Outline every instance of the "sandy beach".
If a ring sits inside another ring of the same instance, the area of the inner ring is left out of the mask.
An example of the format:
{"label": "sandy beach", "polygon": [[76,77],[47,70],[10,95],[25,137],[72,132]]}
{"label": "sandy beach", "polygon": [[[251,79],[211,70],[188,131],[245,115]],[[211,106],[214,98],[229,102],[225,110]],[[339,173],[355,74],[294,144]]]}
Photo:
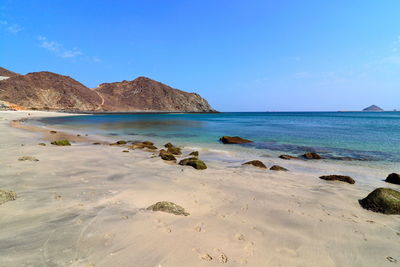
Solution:
{"label": "sandy beach", "polygon": [[[335,163],[324,161],[286,161],[277,158],[243,158],[243,162],[255,159],[261,159],[268,167],[278,163],[291,171],[277,172],[242,165],[236,162],[206,161],[208,168],[200,171],[190,167],[165,162],[150,152],[136,149],[123,154],[124,146],[91,145],[96,138],[84,133],[79,137],[59,133],[52,135],[46,130],[38,131],[17,125],[11,121],[32,117],[64,116],[68,114],[34,111],[2,111],[0,117],[0,189],[16,191],[18,199],[0,205],[0,266],[257,266],[397,266],[400,262],[400,216],[375,213],[362,209],[357,201],[377,187],[387,187],[399,190],[399,186],[381,181],[392,171],[365,166],[358,167],[349,163]],[[190,216],[179,216],[167,213],[148,211],[147,207],[159,201],[171,201],[185,208]],[[355,185],[320,180],[319,175],[343,174],[352,176],[356,181]],[[72,146],[60,147],[49,144],[52,138],[66,138],[73,140]],[[17,161],[22,156],[33,156],[40,161]],[[184,148],[183,156],[192,151]],[[200,155],[210,153],[199,149]],[[37,143],[47,143],[43,147]]]}

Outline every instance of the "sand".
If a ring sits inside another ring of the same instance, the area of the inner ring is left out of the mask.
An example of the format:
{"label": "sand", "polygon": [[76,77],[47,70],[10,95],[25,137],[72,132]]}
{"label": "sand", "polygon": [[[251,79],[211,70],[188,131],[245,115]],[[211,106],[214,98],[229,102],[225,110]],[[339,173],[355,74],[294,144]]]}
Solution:
{"label": "sand", "polygon": [[[399,186],[387,184],[382,181],[391,170],[355,166],[350,163],[336,163],[321,161],[289,161],[273,158],[259,158],[269,167],[276,164],[289,168],[290,172],[276,172],[242,165],[236,161],[205,160],[209,168],[201,171],[165,162],[151,153],[139,150],[122,153],[125,147],[92,144],[91,136],[74,140],[71,147],[50,146],[48,130],[36,131],[32,129],[11,127],[12,120],[44,116],[66,116],[62,113],[32,112],[19,111],[15,112],[0,112],[0,189],[17,191],[18,198],[0,206],[0,266],[251,266],[397,266],[400,262],[400,216],[390,216],[363,210],[357,202],[379,185],[399,190]],[[158,201],[171,201],[185,208],[190,216],[179,216],[145,209]],[[340,174],[351,175],[357,182],[353,185],[345,183],[320,180],[319,175]],[[17,161],[22,156],[33,156],[40,161]],[[207,151],[199,151],[207,159]],[[244,162],[256,158],[244,158]],[[40,146],[41,141],[48,145]]]}

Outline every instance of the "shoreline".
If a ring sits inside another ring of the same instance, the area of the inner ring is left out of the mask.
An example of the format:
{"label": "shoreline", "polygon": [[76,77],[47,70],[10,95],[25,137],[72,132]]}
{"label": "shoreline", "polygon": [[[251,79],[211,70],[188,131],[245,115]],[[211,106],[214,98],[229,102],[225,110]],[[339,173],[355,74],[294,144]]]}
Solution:
{"label": "shoreline", "polygon": [[[289,172],[264,171],[251,166],[241,166],[240,161],[229,161],[207,160],[208,169],[202,171],[167,163],[145,151],[133,150],[129,153],[122,153],[123,147],[91,145],[91,137],[79,137],[57,131],[57,136],[40,127],[34,133],[29,126],[11,121],[21,119],[29,112],[0,112],[1,168],[0,189],[16,190],[18,198],[0,206],[3,215],[0,221],[3,232],[0,236],[0,265],[46,264],[80,266],[128,266],[133,263],[139,266],[210,266],[224,264],[228,266],[347,266],[394,266],[386,257],[396,257],[400,234],[397,228],[400,218],[366,211],[357,202],[376,186],[397,188],[378,179],[384,171],[371,168],[366,170],[358,169],[351,165],[320,162],[293,162],[270,158],[262,158],[267,165],[278,164],[289,168]],[[171,201],[184,207],[191,215],[185,217],[144,210],[149,206],[162,200]],[[322,181],[317,176],[321,174],[334,174],[330,172],[341,172],[356,175],[356,185]],[[71,147],[37,146],[39,142],[63,137],[78,138]],[[19,156],[35,156],[39,162],[17,162]],[[207,151],[200,150],[200,158],[209,156]],[[35,112],[34,116],[47,116],[48,112]],[[50,116],[65,116],[65,113],[54,113]],[[184,156],[190,151],[184,148]]]}

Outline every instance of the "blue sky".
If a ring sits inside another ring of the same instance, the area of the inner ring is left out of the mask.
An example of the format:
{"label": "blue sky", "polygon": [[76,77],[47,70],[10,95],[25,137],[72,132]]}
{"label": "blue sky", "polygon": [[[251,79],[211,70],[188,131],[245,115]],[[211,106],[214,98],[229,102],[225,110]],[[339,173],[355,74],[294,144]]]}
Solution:
{"label": "blue sky", "polygon": [[143,0],[139,1],[85,1],[71,0],[65,1],[1,0],[0,5],[0,66],[21,73],[46,70],[70,76],[90,87],[94,87],[99,83],[134,79],[138,76],[146,76],[183,90],[198,92],[220,111],[260,111],[359,110],[371,104],[376,104],[386,109],[400,109],[400,1],[394,0],[378,1],[373,0],[333,1],[324,0],[306,1],[287,0],[275,1],[206,1]]}

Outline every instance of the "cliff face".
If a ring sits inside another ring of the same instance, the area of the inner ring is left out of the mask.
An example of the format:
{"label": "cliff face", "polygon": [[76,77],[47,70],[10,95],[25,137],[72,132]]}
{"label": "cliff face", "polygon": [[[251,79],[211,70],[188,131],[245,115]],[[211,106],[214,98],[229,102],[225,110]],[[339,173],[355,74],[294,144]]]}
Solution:
{"label": "cliff face", "polygon": [[144,77],[140,77],[132,81],[127,81],[111,83],[105,83],[94,89],[90,89],[70,77],[48,72],[41,72],[29,73],[25,75],[20,75],[1,68],[0,73],[9,78],[0,80],[0,101],[4,101],[31,109],[41,109],[75,111],[110,111],[119,112],[150,111],[183,112],[212,112],[214,111],[205,99],[194,93],[188,93],[168,86],[159,82]]}
{"label": "cliff face", "polygon": [[167,111],[190,112],[207,112],[214,111],[205,99],[195,93],[189,93],[173,88],[161,83],[145,77],[139,77],[132,81],[126,81],[111,83],[104,83],[95,89],[105,100],[102,109],[108,111],[138,111],[142,110],[153,111]]}

